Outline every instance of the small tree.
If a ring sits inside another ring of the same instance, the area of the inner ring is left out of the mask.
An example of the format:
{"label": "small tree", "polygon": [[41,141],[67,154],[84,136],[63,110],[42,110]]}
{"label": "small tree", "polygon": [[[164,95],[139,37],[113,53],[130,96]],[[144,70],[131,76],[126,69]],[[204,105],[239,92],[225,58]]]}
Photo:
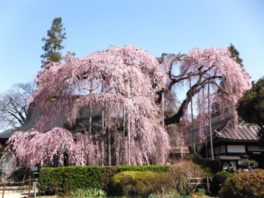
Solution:
{"label": "small tree", "polygon": [[60,17],[58,17],[53,20],[51,28],[47,33],[47,38],[42,38],[42,41],[45,42],[44,46],[41,48],[44,50],[44,54],[41,55],[42,61],[42,66],[43,68],[48,61],[56,62],[60,62],[61,58],[61,53],[60,51],[64,48],[62,44],[63,42],[66,38],[65,28],[63,27],[62,18]]}

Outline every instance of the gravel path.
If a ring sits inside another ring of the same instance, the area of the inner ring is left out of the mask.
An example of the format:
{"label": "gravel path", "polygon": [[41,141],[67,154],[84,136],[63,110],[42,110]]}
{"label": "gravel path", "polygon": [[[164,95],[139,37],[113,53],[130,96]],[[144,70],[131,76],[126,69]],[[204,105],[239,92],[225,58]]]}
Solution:
{"label": "gravel path", "polygon": [[[8,191],[10,192],[5,192],[4,197],[5,198],[27,198],[28,196],[28,192],[12,192]],[[34,197],[33,191],[31,191],[31,197]],[[0,197],[2,197],[2,190],[0,193]]]}
{"label": "gravel path", "polygon": [[[27,194],[25,193],[19,193],[7,192],[6,194],[5,192],[4,198],[27,198]],[[2,194],[1,195],[2,197]],[[33,195],[32,196],[33,198]]]}

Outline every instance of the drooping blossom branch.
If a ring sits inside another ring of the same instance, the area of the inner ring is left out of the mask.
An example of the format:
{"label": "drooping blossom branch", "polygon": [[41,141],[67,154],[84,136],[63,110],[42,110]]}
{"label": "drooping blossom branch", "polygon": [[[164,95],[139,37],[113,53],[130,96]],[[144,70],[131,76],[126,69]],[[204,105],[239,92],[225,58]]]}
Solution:
{"label": "drooping blossom branch", "polygon": [[[46,132],[57,126],[62,120],[66,120],[69,125],[74,125],[80,114],[80,110],[91,107],[98,111],[108,112],[109,116],[113,118],[118,117],[124,108],[126,111],[126,115],[131,122],[130,136],[130,152],[132,164],[146,164],[153,163],[164,164],[167,158],[170,145],[168,135],[162,125],[162,117],[159,104],[155,103],[157,97],[156,92],[164,87],[164,71],[159,67],[156,58],[140,48],[132,46],[125,46],[121,47],[111,47],[105,51],[97,52],[82,58],[76,58],[70,55],[65,56],[63,64],[54,63],[42,70],[37,79],[38,88],[34,94],[34,107],[40,111],[39,115],[34,124],[33,128],[41,132]],[[88,145],[98,145],[91,142],[93,138],[94,143],[99,140],[94,133],[94,137],[88,139],[83,137],[79,145],[76,145],[74,151],[82,160],[77,163],[78,165],[85,164],[100,164],[99,158],[90,152],[99,152],[98,148]],[[119,156],[121,151],[117,143],[118,137],[116,137],[115,148],[115,156]],[[110,120],[108,123],[108,129],[115,123]],[[84,150],[90,146],[89,152],[89,156]],[[69,161],[77,161],[73,156]]]}
{"label": "drooping blossom branch", "polygon": [[[202,50],[202,49],[195,48],[191,50],[189,55],[164,54],[164,56],[159,59],[161,65],[167,72],[169,78],[167,78],[167,89],[170,90],[174,88],[174,86],[181,84],[182,86],[190,80],[192,81],[192,86],[187,90],[185,98],[176,112],[172,117],[165,119],[165,124],[167,125],[180,122],[187,109],[190,102],[194,96],[203,91],[209,85],[211,88],[212,93],[219,93],[217,94],[212,94],[212,100],[216,101],[224,107],[225,109],[232,101],[234,105],[238,99],[243,95],[244,91],[249,89],[251,85],[250,77],[243,67],[234,61],[231,57],[228,49],[214,49],[214,48]],[[172,73],[176,70],[175,67],[179,67],[179,74]],[[202,107],[201,105],[197,106],[199,114],[204,111],[198,109]]]}
{"label": "drooping blossom branch", "polygon": [[[209,94],[218,102],[235,101],[242,96],[243,92],[251,86],[249,77],[243,68],[231,59],[227,49],[192,49],[189,55],[165,55],[158,60],[147,52],[135,46],[125,46],[121,47],[111,47],[104,51],[94,53],[82,58],[76,58],[70,55],[65,56],[62,64],[52,63],[40,72],[36,80],[39,87],[33,95],[35,108],[40,112],[32,128],[40,132],[35,131],[24,134],[18,133],[11,138],[9,145],[20,159],[20,164],[34,164],[41,158],[49,162],[55,152],[59,157],[59,162],[62,163],[62,153],[68,153],[70,164],[82,165],[86,164],[97,165],[102,164],[103,159],[101,144],[103,140],[94,131],[91,137],[86,134],[76,135],[76,143],[70,133],[53,128],[65,122],[71,126],[75,124],[79,117],[83,116],[80,112],[84,109],[91,109],[100,112],[107,112],[107,122],[106,127],[114,140],[113,145],[107,145],[114,148],[113,158],[116,164],[121,164],[122,154],[122,135],[120,131],[111,129],[118,121],[124,109],[126,120],[130,120],[129,148],[131,164],[165,164],[170,147],[168,134],[162,124],[161,107],[159,103],[163,92],[167,98],[176,85],[183,85],[191,81],[192,86],[187,90],[185,98],[174,115],[165,119],[165,125],[179,123],[186,112],[191,99],[196,95],[198,100],[208,84],[215,93],[220,90],[221,94]],[[54,136],[57,141],[63,136],[68,144],[61,143],[59,147],[40,147],[38,152],[32,148],[38,146],[30,139],[44,137],[54,144],[56,143],[45,136]],[[29,145],[19,150],[21,144]],[[175,73],[177,66],[179,73]],[[39,158],[33,158],[38,154]],[[205,106],[201,104],[198,108]],[[198,101],[207,101],[203,99]]]}

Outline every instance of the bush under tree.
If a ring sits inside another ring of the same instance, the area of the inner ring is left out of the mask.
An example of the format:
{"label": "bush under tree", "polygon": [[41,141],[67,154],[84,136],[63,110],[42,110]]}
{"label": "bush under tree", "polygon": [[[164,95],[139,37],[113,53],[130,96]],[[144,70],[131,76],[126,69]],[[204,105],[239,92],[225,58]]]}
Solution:
{"label": "bush under tree", "polygon": [[216,173],[214,176],[210,185],[210,191],[214,194],[218,194],[218,193],[226,179],[234,176],[236,174],[233,172],[226,171],[223,171]]}
{"label": "bush under tree", "polygon": [[242,172],[238,174],[233,177],[227,179],[224,183],[220,191],[219,192],[220,197],[223,198],[229,197],[236,198],[263,198],[264,196],[264,187],[263,189],[264,183],[264,172],[262,171],[256,171],[258,172],[250,173],[246,172]]}

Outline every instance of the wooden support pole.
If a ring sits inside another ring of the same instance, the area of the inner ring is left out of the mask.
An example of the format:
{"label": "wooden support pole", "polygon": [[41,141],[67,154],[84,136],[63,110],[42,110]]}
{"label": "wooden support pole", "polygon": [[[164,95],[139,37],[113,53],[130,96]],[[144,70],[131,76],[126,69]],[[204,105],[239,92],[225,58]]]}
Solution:
{"label": "wooden support pole", "polygon": [[126,135],[125,137],[126,129],[126,110],[127,109],[123,108],[123,128],[122,141],[121,145],[122,153],[122,165],[125,165],[126,163]]}
{"label": "wooden support pole", "polygon": [[210,85],[208,82],[208,124],[209,128],[210,142],[210,143],[211,159],[214,160],[214,152],[213,143],[212,130],[211,115],[211,106],[210,91]]}
{"label": "wooden support pole", "polygon": [[28,198],[30,198],[30,194],[31,184],[31,176],[29,176],[28,183]]}
{"label": "wooden support pole", "polygon": [[[104,166],[105,156],[105,134],[102,134],[102,138],[103,136],[101,144],[102,153],[102,157],[101,161],[102,159],[102,164],[100,165]],[[105,133],[106,129],[105,128],[105,113],[103,109],[102,112],[102,133]]]}
{"label": "wooden support pole", "polygon": [[128,115],[128,131],[127,138],[128,136],[127,140],[127,144],[128,148],[127,147],[128,153],[128,165],[132,164],[131,163],[131,158],[130,145],[131,145],[130,142],[130,118]]}
{"label": "wooden support pole", "polygon": [[4,198],[5,190],[6,182],[4,182],[3,185],[2,198]]}

